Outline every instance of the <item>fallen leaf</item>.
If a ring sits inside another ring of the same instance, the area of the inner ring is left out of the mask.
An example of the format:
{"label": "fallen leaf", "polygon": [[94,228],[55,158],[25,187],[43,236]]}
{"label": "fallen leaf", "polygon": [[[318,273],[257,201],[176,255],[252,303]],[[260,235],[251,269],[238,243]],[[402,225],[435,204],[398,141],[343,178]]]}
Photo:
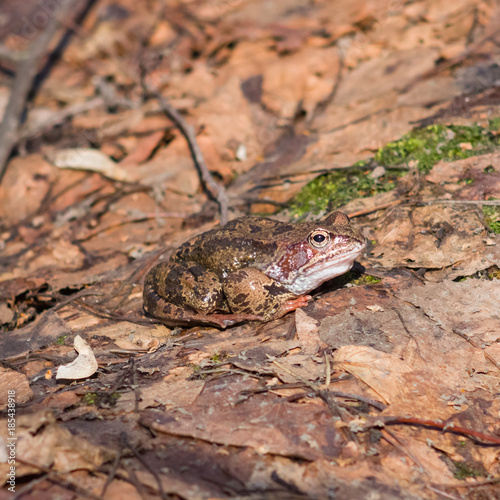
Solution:
{"label": "fallen leaf", "polygon": [[56,379],[77,380],[87,378],[94,374],[98,370],[98,365],[94,354],[87,342],[78,335],[74,338],[74,348],[79,354],[75,360],[69,364],[60,366],[57,371]]}
{"label": "fallen leaf", "polygon": [[72,169],[92,171],[100,173],[108,178],[124,182],[136,182],[137,180],[134,176],[111,160],[109,157],[98,150],[94,149],[75,148],[71,149],[58,150],[47,154],[47,158],[54,166],[64,169]]}
{"label": "fallen leaf", "polygon": [[26,375],[4,367],[0,366],[0,411],[5,410],[7,407],[15,409],[17,405],[28,402],[33,397],[33,393]]}
{"label": "fallen leaf", "polygon": [[[21,415],[16,418],[16,456],[19,460],[16,464],[16,477],[20,478],[28,475],[40,473],[40,469],[53,469],[54,471],[67,473],[71,471],[84,469],[94,471],[106,461],[112,459],[112,454],[104,448],[93,445],[84,438],[74,435],[68,430],[57,424],[55,418],[50,410],[45,409],[32,414]],[[7,471],[10,466],[6,463],[0,463],[0,484],[4,484],[7,477]],[[7,442],[7,423],[4,418],[0,423],[0,438]]]}

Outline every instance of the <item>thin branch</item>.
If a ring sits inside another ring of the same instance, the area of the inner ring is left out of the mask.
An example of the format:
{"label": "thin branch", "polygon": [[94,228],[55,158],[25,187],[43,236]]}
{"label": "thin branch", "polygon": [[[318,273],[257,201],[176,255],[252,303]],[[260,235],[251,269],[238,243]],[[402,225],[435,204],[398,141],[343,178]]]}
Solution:
{"label": "thin branch", "polygon": [[76,241],[83,242],[87,241],[107,231],[121,227],[125,225],[144,222],[150,220],[156,220],[166,218],[177,218],[184,219],[187,217],[187,213],[175,212],[159,212],[157,213],[145,213],[141,216],[131,217],[112,224],[110,224],[101,228],[96,228],[95,230],[91,231],[83,237],[75,239]]}
{"label": "thin branch", "polygon": [[[341,391],[328,390],[333,396],[356,401],[364,403],[382,411],[387,408],[386,404],[380,402],[367,397],[352,393],[348,393]],[[263,387],[256,389],[240,391],[240,394],[245,395],[250,395],[286,389],[304,388],[309,387],[309,383],[303,382],[298,382],[296,383],[286,383]],[[254,375],[249,372],[244,372],[244,374],[252,376]],[[326,382],[323,386],[327,387]],[[304,395],[311,394],[306,392]],[[201,373],[205,373],[203,370]],[[329,385],[330,385],[331,379]]]}
{"label": "thin branch", "polygon": [[435,486],[450,488],[473,488],[491,485],[500,483],[500,476],[496,477],[493,477],[489,479],[483,480],[481,481],[477,480],[473,483],[462,483],[458,484],[454,483],[444,483],[442,484],[434,483]]}
{"label": "thin branch", "polygon": [[[16,457],[16,461],[18,461],[22,464],[38,469],[44,474],[43,478],[83,497],[93,500],[102,500],[102,498],[95,495],[87,489],[81,486],[78,481],[74,479],[66,472],[52,470],[48,467],[25,460],[19,457]],[[29,487],[28,491],[39,482],[35,480],[25,486]],[[26,492],[24,488],[21,494],[21,489],[13,498],[18,498]]]}
{"label": "thin branch", "polygon": [[147,471],[152,475],[156,482],[158,490],[162,499],[166,499],[167,497],[166,493],[164,492],[162,482],[159,475],[156,472],[144,459],[140,454],[136,448],[131,444],[126,433],[122,432],[120,435],[120,440],[123,446],[128,448]]}
{"label": "thin branch", "polygon": [[21,62],[26,57],[26,53],[23,51],[18,51],[12,50],[5,45],[0,43],[0,62],[4,61],[12,64],[13,63],[15,64]]}
{"label": "thin branch", "polygon": [[29,94],[33,86],[41,61],[48,52],[49,46],[61,23],[61,19],[70,14],[74,8],[78,0],[71,0],[63,3],[58,12],[52,17],[44,31],[30,45],[25,57],[19,64],[14,81],[12,83],[12,88],[10,97],[0,128],[0,182],[6,170],[8,160],[19,138],[19,129],[23,114]]}
{"label": "thin branch", "polygon": [[500,206],[500,200],[460,200],[440,199],[436,199],[438,200],[408,202],[406,203],[401,200],[395,200],[391,202],[371,207],[354,212],[348,214],[350,218],[363,216],[377,211],[393,207],[398,205],[405,206],[419,206],[441,204],[473,205],[478,206]]}
{"label": "thin branch", "polygon": [[150,95],[156,98],[166,116],[173,121],[185,138],[189,146],[193,159],[198,170],[203,184],[216,200],[218,202],[220,210],[220,222],[223,226],[228,220],[228,201],[226,192],[224,187],[213,178],[206,164],[202,153],[197,141],[194,129],[168,101],[159,91],[147,86],[146,89]]}
{"label": "thin branch", "polygon": [[486,434],[482,432],[455,425],[456,424],[436,420],[422,419],[414,417],[410,417],[388,416],[382,417],[378,416],[365,428],[379,427],[389,425],[406,425],[419,426],[441,430],[443,432],[450,432],[468,437],[473,440],[478,444],[489,445],[500,445],[500,437]]}
{"label": "thin branch", "polygon": [[500,206],[500,200],[459,200],[440,199],[427,202],[418,202],[424,205],[441,204],[458,204],[473,205],[477,205],[481,206],[483,205],[496,206]]}
{"label": "thin branch", "polygon": [[102,310],[98,308],[86,303],[78,299],[74,301],[75,306],[95,316],[100,318],[107,319],[115,321],[126,321],[134,324],[145,325],[157,324],[161,324],[161,322],[153,318],[143,318],[135,316],[129,316],[113,314],[107,310]]}
{"label": "thin branch", "polygon": [[480,349],[487,360],[491,362],[496,368],[500,370],[500,364],[479,345],[470,337],[457,330],[452,328],[453,333],[454,333],[459,336],[465,340],[475,348]]}
{"label": "thin branch", "polygon": [[61,123],[67,119],[87,112],[105,104],[105,100],[102,96],[98,96],[87,101],[68,106],[63,109],[56,111],[48,118],[41,122],[33,124],[27,124],[20,130],[18,140],[21,141],[25,141],[37,135],[47,129]]}
{"label": "thin branch", "polygon": [[[318,397],[326,403],[332,415],[336,418],[345,423],[348,417],[343,409],[341,409],[335,400],[333,393],[326,389],[322,389],[317,385],[295,373],[289,368],[282,363],[277,361],[275,358],[271,362],[283,371],[294,377],[299,381],[312,390],[315,394]],[[357,438],[347,425],[344,427],[340,427],[342,432],[347,441],[353,441],[357,442]]]}
{"label": "thin branch", "polygon": [[406,455],[419,467],[425,472],[427,473],[426,469],[423,466],[418,459],[404,444],[398,437],[386,429],[382,429],[382,436],[386,441],[397,449],[402,453]]}
{"label": "thin branch", "polygon": [[124,448],[124,444],[122,443],[116,454],[111,469],[107,474],[107,478],[105,483],[101,491],[100,497],[105,499],[105,494],[107,489],[114,479],[115,479],[117,472],[123,453]]}
{"label": "thin branch", "polygon": [[351,212],[347,214],[350,218],[353,218],[362,216],[366,215],[382,210],[389,208],[391,208],[400,204],[401,204],[401,200],[394,200],[394,201],[387,203],[379,205],[374,206],[354,212]]}
{"label": "thin branch", "polygon": [[448,498],[451,500],[462,500],[462,497],[458,497],[454,495],[448,493],[438,489],[431,485],[427,485],[427,489],[428,488],[432,491],[433,491],[446,498]]}

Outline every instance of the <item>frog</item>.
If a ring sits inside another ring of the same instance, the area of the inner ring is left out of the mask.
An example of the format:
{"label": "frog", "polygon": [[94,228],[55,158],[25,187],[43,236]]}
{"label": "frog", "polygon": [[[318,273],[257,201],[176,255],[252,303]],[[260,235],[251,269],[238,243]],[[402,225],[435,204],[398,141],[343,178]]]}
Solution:
{"label": "frog", "polygon": [[266,322],[281,318],[286,314],[307,305],[312,298],[309,293],[325,282],[350,270],[355,260],[365,248],[365,240],[361,233],[351,225],[349,217],[342,212],[334,211],[317,221],[291,223],[255,216],[244,216],[232,220],[220,228],[214,228],[185,242],[172,253],[169,260],[158,264],[150,269],[145,278],[143,296],[145,311],[168,326],[208,325],[223,328],[246,321]]}

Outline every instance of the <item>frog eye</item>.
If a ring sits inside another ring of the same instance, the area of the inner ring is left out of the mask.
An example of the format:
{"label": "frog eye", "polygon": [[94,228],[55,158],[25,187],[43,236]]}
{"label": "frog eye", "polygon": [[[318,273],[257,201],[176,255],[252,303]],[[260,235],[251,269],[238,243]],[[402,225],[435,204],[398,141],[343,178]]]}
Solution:
{"label": "frog eye", "polygon": [[315,230],[310,234],[309,238],[309,242],[313,247],[318,248],[323,248],[330,243],[330,236],[328,232],[324,230]]}

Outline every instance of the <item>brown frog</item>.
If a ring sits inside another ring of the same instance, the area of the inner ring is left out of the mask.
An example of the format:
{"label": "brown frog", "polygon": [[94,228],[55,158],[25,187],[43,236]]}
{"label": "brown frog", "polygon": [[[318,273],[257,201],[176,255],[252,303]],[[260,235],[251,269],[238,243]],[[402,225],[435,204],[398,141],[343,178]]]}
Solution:
{"label": "brown frog", "polygon": [[306,294],[328,280],[349,270],[365,246],[364,237],[350,225],[349,217],[340,212],[332,212],[320,221],[293,224],[252,216],[242,217],[231,221],[221,228],[208,231],[181,245],[172,255],[169,262],[158,264],[147,273],[144,288],[144,306],[146,311],[169,326],[201,324],[217,325],[223,328],[245,320],[267,321],[279,318],[289,312],[306,305],[311,298]]}

